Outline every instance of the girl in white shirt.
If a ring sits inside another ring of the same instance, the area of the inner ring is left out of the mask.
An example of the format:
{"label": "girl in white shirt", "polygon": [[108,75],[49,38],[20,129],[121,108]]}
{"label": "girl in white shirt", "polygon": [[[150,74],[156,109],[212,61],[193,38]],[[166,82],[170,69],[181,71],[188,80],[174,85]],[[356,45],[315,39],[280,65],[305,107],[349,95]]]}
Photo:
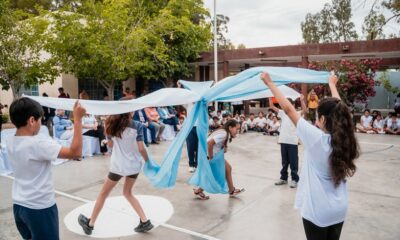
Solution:
{"label": "girl in white shirt", "polygon": [[268,134],[271,135],[279,135],[279,132],[280,124],[277,118],[278,117],[274,115],[272,118],[272,120],[269,125]]}
{"label": "girl in white shirt", "polygon": [[139,224],[135,229],[136,232],[147,232],[154,227],[146,216],[139,202],[132,193],[132,189],[142,167],[143,160],[147,162],[148,156],[144,144],[143,124],[133,120],[133,113],[124,113],[126,114],[113,115],[109,116],[106,121],[106,133],[108,137],[108,145],[112,148],[111,163],[110,171],[101,191],[97,199],[90,219],[81,214],[77,220],[87,235],[91,234],[98,216],[104,205],[105,201],[112,190],[117,184],[120,179],[124,177],[125,181],[123,189],[123,195],[131,205],[140,218]]}
{"label": "girl in white shirt", "polygon": [[385,133],[384,126],[384,120],[382,118],[381,114],[378,114],[376,118],[373,123],[373,130],[374,132],[379,134],[383,134]]}
{"label": "girl in white shirt", "polygon": [[[233,137],[234,139],[240,129],[240,124],[235,120],[231,119],[221,128],[217,130],[210,134],[207,140],[208,156],[209,161],[220,151],[227,151],[228,141],[231,142]],[[229,162],[225,159],[225,175],[227,183],[229,189],[229,193],[230,197],[236,196],[244,191],[244,189],[239,189],[234,187],[232,176],[232,168]],[[209,196],[205,195],[203,189],[199,187],[200,188],[194,189],[194,193],[199,199],[204,200],[208,200]]]}
{"label": "girl in white shirt", "polygon": [[269,88],[278,101],[280,105],[297,128],[297,134],[303,144],[304,150],[304,161],[295,202],[295,208],[299,209],[303,219],[303,223],[307,239],[310,240],[335,240],[340,238],[340,234],[347,211],[348,202],[346,178],[353,176],[356,170],[354,161],[359,155],[359,147],[353,131],[353,124],[350,111],[346,104],[341,101],[336,86],[338,79],[336,76],[331,76],[329,80],[329,84],[332,94],[332,98],[323,99],[318,105],[317,112],[316,127],[305,121],[279,90],[273,82],[267,73],[262,73],[261,77],[264,82]]}

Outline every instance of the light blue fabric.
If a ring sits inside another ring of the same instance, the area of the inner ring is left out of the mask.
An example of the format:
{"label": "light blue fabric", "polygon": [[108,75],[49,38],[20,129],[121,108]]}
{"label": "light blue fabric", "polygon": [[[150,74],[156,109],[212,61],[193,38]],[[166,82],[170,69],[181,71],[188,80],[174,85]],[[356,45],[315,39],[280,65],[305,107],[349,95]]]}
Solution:
{"label": "light blue fabric", "polygon": [[175,185],[178,167],[181,156],[183,143],[197,119],[198,122],[197,133],[199,139],[198,156],[198,167],[195,173],[188,183],[198,186],[211,193],[227,193],[227,189],[225,177],[225,165],[223,153],[217,153],[212,161],[207,160],[208,111],[207,106],[208,102],[222,100],[236,99],[242,97],[258,92],[267,90],[267,88],[260,78],[260,73],[264,72],[268,72],[275,84],[280,85],[291,83],[328,83],[329,72],[320,72],[306,69],[289,67],[256,67],[244,71],[210,88],[210,82],[194,82],[180,81],[184,87],[193,91],[201,96],[201,100],[195,103],[194,107],[185,121],[183,127],[164,155],[163,160],[160,166],[151,158],[144,166],[144,172],[154,186],[164,188],[172,187]]}

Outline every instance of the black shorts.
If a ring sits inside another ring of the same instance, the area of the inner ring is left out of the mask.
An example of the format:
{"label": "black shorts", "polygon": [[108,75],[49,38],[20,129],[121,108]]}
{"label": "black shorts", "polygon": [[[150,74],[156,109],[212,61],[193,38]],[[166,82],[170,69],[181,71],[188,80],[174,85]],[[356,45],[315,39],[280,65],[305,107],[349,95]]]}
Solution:
{"label": "black shorts", "polygon": [[20,205],[14,204],[13,209],[15,222],[18,230],[23,239],[42,240],[59,240],[59,233],[58,210],[56,204],[51,207],[44,209],[31,209]]}
{"label": "black shorts", "polygon": [[[108,177],[110,180],[114,181],[118,181],[124,176],[121,176],[121,175],[110,172],[109,171]],[[137,178],[139,174],[139,173],[135,174],[132,175],[126,176],[127,177],[135,179],[137,179]]]}

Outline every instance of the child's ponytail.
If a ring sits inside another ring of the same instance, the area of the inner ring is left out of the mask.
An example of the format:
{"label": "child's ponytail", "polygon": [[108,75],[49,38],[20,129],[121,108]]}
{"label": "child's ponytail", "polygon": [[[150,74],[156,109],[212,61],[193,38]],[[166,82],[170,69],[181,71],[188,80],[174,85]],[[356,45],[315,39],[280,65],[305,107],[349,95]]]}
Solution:
{"label": "child's ponytail", "polygon": [[325,117],[325,128],[331,135],[331,140],[332,152],[330,156],[330,161],[333,180],[336,187],[348,177],[353,176],[356,170],[354,160],[359,157],[359,149],[356,137],[355,138],[352,116],[348,106],[338,99],[334,98],[328,98],[321,101],[318,108],[318,114]]}

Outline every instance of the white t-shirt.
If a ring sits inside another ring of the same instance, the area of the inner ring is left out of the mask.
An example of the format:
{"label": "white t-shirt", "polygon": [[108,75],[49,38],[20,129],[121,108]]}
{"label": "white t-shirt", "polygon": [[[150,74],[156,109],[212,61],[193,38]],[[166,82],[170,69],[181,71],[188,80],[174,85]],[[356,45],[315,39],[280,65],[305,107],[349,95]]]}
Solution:
{"label": "white t-shirt", "polygon": [[128,176],[139,173],[141,169],[143,160],[142,156],[139,151],[137,141],[144,141],[143,128],[143,124],[137,121],[133,121],[122,133],[121,138],[117,137],[112,137],[113,145],[112,153],[111,158],[111,163],[110,172],[123,176]]}
{"label": "white t-shirt", "polygon": [[13,180],[12,195],[13,203],[19,205],[32,209],[43,209],[51,207],[56,203],[52,180],[51,166],[51,161],[56,160],[61,149],[61,146],[52,139],[41,135],[36,135],[34,136],[10,136],[7,140],[7,150],[9,159],[13,169],[15,179]]}
{"label": "white t-shirt", "polygon": [[368,128],[366,127],[371,127],[372,119],[373,119],[372,116],[365,117],[367,116],[364,115],[362,116],[361,117],[361,122],[362,126]]}
{"label": "white t-shirt", "polygon": [[227,137],[227,133],[225,130],[221,129],[214,132],[207,138],[207,142],[211,141],[212,139],[216,142],[215,143],[213,147],[213,155],[215,155],[224,147],[224,143]]}
{"label": "white t-shirt", "polygon": [[[96,121],[96,119],[94,115],[87,115],[89,116],[84,116],[82,119],[82,125],[95,125]],[[85,133],[92,129],[82,128],[82,133]]]}
{"label": "white t-shirt", "polygon": [[281,120],[280,128],[279,132],[280,132],[278,139],[278,143],[290,144],[294,145],[298,145],[298,137],[296,133],[296,128],[292,121],[291,120],[286,114],[283,110],[279,110],[278,115],[277,115]]}
{"label": "white t-shirt", "polygon": [[247,121],[247,123],[248,127],[253,128],[256,126],[256,120],[255,119],[251,120],[250,117]]}
{"label": "white t-shirt", "polygon": [[373,124],[374,129],[375,128],[382,129],[384,128],[384,120],[382,120],[382,119],[378,121],[376,118]]}
{"label": "white t-shirt", "polygon": [[396,119],[396,123],[393,123],[392,118],[391,118],[387,120],[387,128],[392,129],[392,130],[400,128],[400,120],[398,119]]}
{"label": "white t-shirt", "polygon": [[330,144],[331,138],[330,134],[325,133],[302,118],[297,122],[297,133],[304,146],[304,161],[301,173],[295,201],[295,208],[300,210],[301,216],[320,227],[324,227],[339,223],[344,221],[347,212],[348,200],[347,186],[345,181],[335,188],[331,173],[331,168],[329,159],[332,149]]}
{"label": "white t-shirt", "polygon": [[265,117],[261,118],[258,117],[254,120],[256,121],[256,125],[259,127],[264,128],[268,123],[267,119]]}
{"label": "white t-shirt", "polygon": [[274,124],[272,120],[269,124],[270,128],[270,130],[275,131],[279,129],[280,125],[279,121],[278,121],[275,123]]}

